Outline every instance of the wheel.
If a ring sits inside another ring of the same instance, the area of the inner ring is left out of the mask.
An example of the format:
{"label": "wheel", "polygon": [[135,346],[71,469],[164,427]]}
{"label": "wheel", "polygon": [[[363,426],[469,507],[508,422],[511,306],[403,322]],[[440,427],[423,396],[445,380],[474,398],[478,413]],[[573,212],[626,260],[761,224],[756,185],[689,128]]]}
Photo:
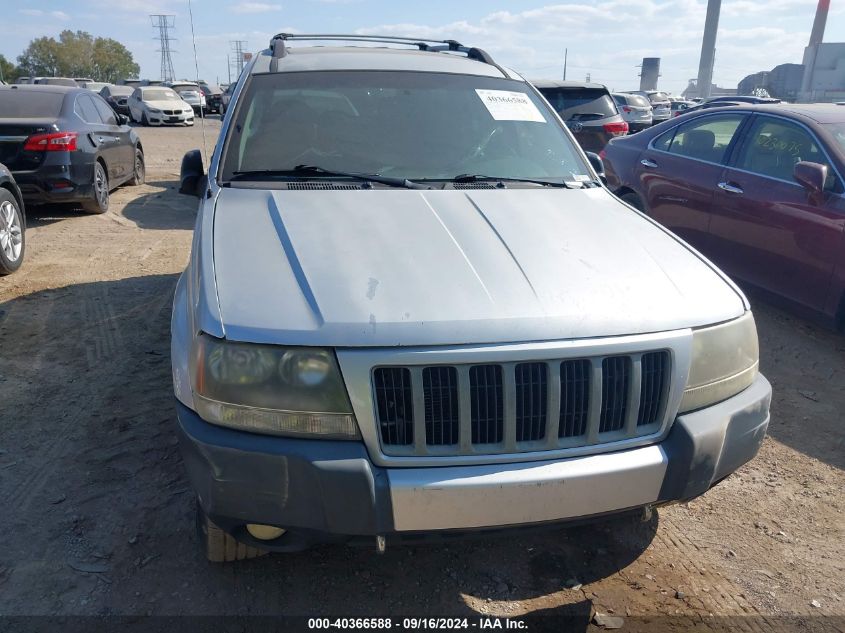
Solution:
{"label": "wheel", "polygon": [[648,213],[641,199],[636,193],[632,192],[628,192],[621,196],[619,198],[636,209],[644,213]]}
{"label": "wheel", "polygon": [[251,559],[265,555],[269,552],[239,542],[212,522],[202,510],[198,502],[196,512],[198,538],[204,554],[209,562],[219,563],[224,562],[230,562]]}
{"label": "wheel", "polygon": [[8,190],[0,188],[0,275],[6,275],[16,271],[21,265],[25,250],[25,219],[17,201]]}
{"label": "wheel", "polygon": [[93,214],[98,214],[107,213],[109,206],[109,190],[108,177],[102,163],[97,161],[94,166],[93,189],[92,198],[85,200],[82,204],[82,208],[87,212]]}
{"label": "wheel", "polygon": [[135,148],[135,154],[134,169],[132,178],[128,182],[129,184],[135,186],[144,184],[145,180],[145,165],[143,151],[139,148]]}
{"label": "wheel", "polygon": [[141,118],[141,125],[145,126],[149,126],[150,124],[149,120],[147,117],[146,112],[142,111]]}

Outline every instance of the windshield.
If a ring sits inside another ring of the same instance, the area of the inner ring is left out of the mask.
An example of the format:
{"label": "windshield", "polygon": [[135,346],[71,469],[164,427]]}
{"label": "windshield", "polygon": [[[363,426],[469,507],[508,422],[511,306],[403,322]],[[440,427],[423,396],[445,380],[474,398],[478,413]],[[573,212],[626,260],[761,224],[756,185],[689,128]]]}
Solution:
{"label": "windshield", "polygon": [[506,178],[581,180],[589,178],[588,170],[557,120],[526,84],[516,81],[464,75],[378,71],[269,73],[252,76],[242,96],[234,120],[230,126],[222,163],[222,180],[229,181],[236,172],[263,171],[290,171],[301,165],[315,165],[327,170],[371,174],[412,180],[451,179],[464,173]]}
{"label": "windshield", "polygon": [[552,106],[564,120],[577,119],[602,118],[617,115],[618,111],[614,102],[607,91],[603,89],[589,89],[544,88],[539,89]]}
{"label": "windshield", "polygon": [[649,94],[649,98],[652,103],[659,102],[669,102],[669,97],[666,93],[660,92],[653,92]]}
{"label": "windshield", "polygon": [[144,90],[142,93],[142,99],[146,101],[155,101],[182,100],[173,90],[156,89],[154,90]]}
{"label": "windshield", "polygon": [[32,90],[2,89],[0,93],[0,119],[5,118],[54,118],[59,116],[64,98],[64,93],[50,92]]}
{"label": "windshield", "polygon": [[845,121],[840,123],[835,123],[823,124],[823,128],[827,130],[830,135],[841,151],[845,154]]}

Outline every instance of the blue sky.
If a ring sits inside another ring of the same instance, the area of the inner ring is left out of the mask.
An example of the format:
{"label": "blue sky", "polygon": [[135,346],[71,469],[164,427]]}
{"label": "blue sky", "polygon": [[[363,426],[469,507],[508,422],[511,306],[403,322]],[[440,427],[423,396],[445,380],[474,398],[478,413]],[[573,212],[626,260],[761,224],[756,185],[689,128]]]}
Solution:
{"label": "blue sky", "polygon": [[[353,33],[360,32],[454,39],[487,49],[498,61],[532,78],[561,77],[564,47],[569,49],[569,79],[584,79],[586,75],[615,89],[638,88],[637,65],[644,56],[662,57],[660,88],[680,92],[697,72],[706,0],[613,0],[550,2],[480,0],[408,2],[391,0],[192,0],[200,76],[210,80],[227,81],[227,56],[230,40],[246,40],[250,51],[265,48],[271,35],[280,31]],[[142,77],[159,78],[160,60],[148,13],[167,13],[176,15],[174,67],[177,77],[195,77],[188,0],[25,0],[14,5],[8,0],[0,24],[0,53],[14,60],[33,37],[58,34],[63,28],[87,30],[95,35],[115,38],[130,49],[141,68]],[[813,21],[816,0],[723,0],[714,77],[717,84],[732,87],[745,75],[786,62],[800,62]],[[845,41],[845,0],[834,0],[824,41]]]}

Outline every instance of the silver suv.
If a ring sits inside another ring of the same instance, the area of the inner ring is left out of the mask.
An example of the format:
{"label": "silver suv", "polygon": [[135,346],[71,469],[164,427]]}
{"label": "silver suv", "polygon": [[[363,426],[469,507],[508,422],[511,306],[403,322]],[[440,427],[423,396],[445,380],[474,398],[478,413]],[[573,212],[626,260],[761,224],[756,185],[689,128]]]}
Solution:
{"label": "silver suv", "polygon": [[382,46],[300,46],[298,40],[328,37],[280,34],[250,62],[238,81],[206,176],[198,150],[183,158],[181,191],[200,197],[190,263],[177,284],[172,314],[172,365],[181,451],[198,500],[198,525],[209,560],[233,560],[330,541],[370,540],[382,551],[391,541],[567,522],[635,512],[700,495],[755,455],[769,425],[770,384],[758,372],[758,340],[746,298],[724,275],[676,237],[610,194],[558,115],[529,83],[478,48],[416,39],[334,36]]}

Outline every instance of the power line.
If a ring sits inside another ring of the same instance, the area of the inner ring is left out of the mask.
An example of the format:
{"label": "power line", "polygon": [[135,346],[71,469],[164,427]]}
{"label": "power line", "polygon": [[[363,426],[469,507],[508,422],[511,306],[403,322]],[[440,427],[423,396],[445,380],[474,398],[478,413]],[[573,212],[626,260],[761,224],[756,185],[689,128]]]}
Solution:
{"label": "power line", "polygon": [[158,37],[152,38],[160,41],[161,64],[160,77],[162,82],[172,82],[174,79],[174,73],[171,55],[172,52],[177,52],[172,49],[171,44],[176,39],[171,36],[170,31],[175,28],[175,15],[151,14],[150,16],[152,25],[154,29],[158,29]]}

